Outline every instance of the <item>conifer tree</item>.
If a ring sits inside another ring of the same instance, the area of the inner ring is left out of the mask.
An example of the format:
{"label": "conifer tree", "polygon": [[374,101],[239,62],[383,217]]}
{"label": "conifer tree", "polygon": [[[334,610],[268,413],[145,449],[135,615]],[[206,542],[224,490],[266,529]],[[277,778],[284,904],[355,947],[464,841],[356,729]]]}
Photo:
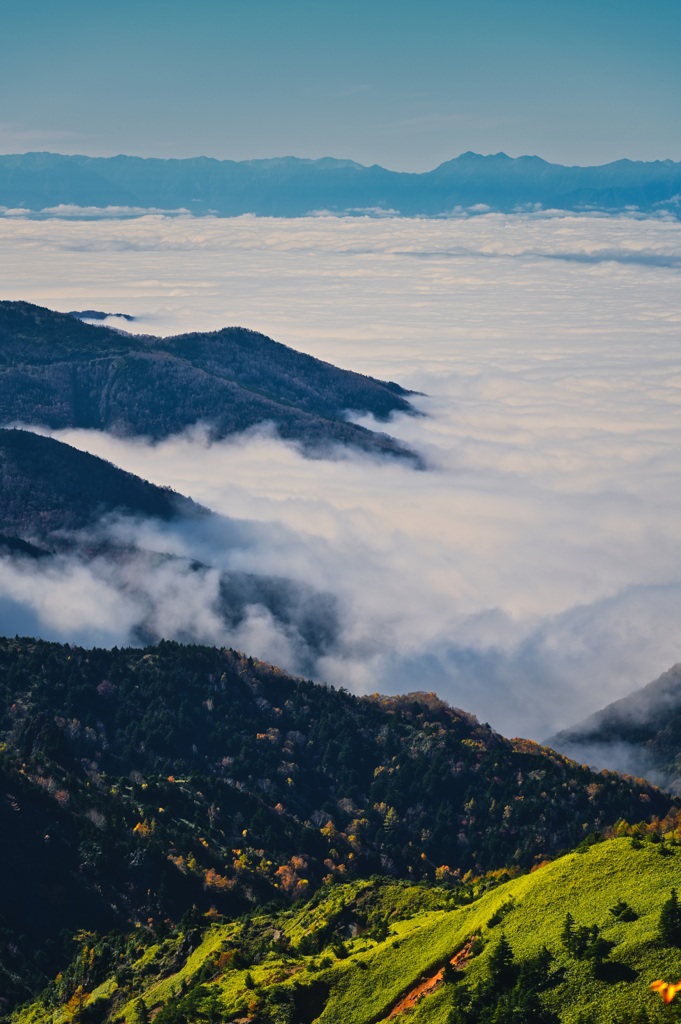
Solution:
{"label": "conifer tree", "polygon": [[681,905],[679,902],[676,889],[672,888],[669,900],[666,901],[661,910],[659,921],[659,931],[660,937],[665,945],[672,946],[681,946]]}
{"label": "conifer tree", "polygon": [[574,934],[574,919],[569,912],[566,915],[561,934],[561,940],[568,953],[572,955],[574,952],[574,945],[575,941]]}
{"label": "conifer tree", "polygon": [[446,983],[451,983],[457,981],[459,977],[459,974],[449,959],[445,963],[443,974],[443,981]]}
{"label": "conifer tree", "polygon": [[144,1000],[140,997],[135,1000],[132,1007],[132,1011],[130,1019],[131,1024],[149,1024],[149,1014]]}
{"label": "conifer tree", "polygon": [[500,991],[512,987],[517,977],[517,968],[511,947],[506,938],[503,934],[499,942],[492,952],[489,961],[490,980],[494,991]]}

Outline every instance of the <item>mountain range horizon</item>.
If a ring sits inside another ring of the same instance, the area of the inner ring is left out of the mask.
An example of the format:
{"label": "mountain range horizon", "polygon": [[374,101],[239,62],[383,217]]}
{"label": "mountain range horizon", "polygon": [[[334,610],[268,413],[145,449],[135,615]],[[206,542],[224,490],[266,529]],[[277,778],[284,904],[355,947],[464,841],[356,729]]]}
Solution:
{"label": "mountain range horizon", "polygon": [[60,216],[64,207],[110,209],[109,215],[134,212],[186,213],[232,217],[250,213],[261,216],[290,217],[325,214],[339,215],[441,217],[492,212],[537,212],[554,209],[586,213],[634,213],[678,217],[681,210],[681,163],[666,159],[651,161],[621,159],[597,166],[561,165],[530,154],[512,158],[503,152],[487,155],[467,151],[425,172],[404,172],[332,157],[316,159],[289,156],[237,161],[201,156],[180,159],[120,155],[107,157],[36,152],[0,156],[0,213],[10,217],[27,211]]}
{"label": "mountain range horizon", "polygon": [[50,149],[30,149],[22,152],[0,153],[0,160],[38,156],[47,156],[104,161],[117,159],[121,157],[138,160],[164,162],[190,162],[194,160],[201,160],[224,164],[257,165],[289,162],[368,169],[377,167],[394,173],[423,176],[459,161],[474,159],[516,162],[521,161],[535,161],[549,166],[586,169],[609,167],[620,164],[653,165],[661,164],[680,166],[681,162],[667,157],[656,157],[652,159],[637,159],[623,155],[615,159],[601,162],[583,162],[565,163],[544,158],[537,153],[524,153],[514,156],[502,150],[494,152],[484,152],[468,149],[436,164],[428,170],[404,170],[389,166],[378,161],[370,162],[359,161],[349,157],[338,157],[327,154],[319,157],[301,156],[292,152],[276,153],[269,157],[245,158],[217,157],[198,152],[191,156],[174,156],[162,157],[132,152],[122,151],[105,156],[90,154],[84,151],[80,153],[64,153]]}

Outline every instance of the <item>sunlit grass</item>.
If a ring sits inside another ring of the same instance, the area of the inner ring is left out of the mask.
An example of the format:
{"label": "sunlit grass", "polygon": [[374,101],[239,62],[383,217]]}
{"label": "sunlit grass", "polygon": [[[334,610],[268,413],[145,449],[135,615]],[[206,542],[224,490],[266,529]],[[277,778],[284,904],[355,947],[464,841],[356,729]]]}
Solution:
{"label": "sunlit grass", "polygon": [[[424,978],[432,975],[474,935],[483,940],[464,972],[463,983],[473,986],[487,978],[489,957],[503,932],[519,962],[535,955],[546,945],[553,955],[552,969],[559,972],[557,983],[544,994],[544,1001],[565,1023],[626,1021],[643,1009],[651,1022],[663,1021],[669,1012],[666,1007],[681,986],[658,981],[678,972],[678,951],[662,944],[657,936],[660,910],[679,877],[681,848],[647,842],[635,848],[627,837],[590,846],[584,853],[573,853],[497,887],[468,905],[453,907],[451,891],[436,887],[364,882],[329,886],[311,901],[273,915],[255,915],[251,924],[273,938],[258,961],[244,967],[224,966],[206,974],[206,965],[219,964],[219,956],[238,942],[240,923],[213,923],[179,969],[160,979],[153,975],[154,965],[177,940],[148,946],[131,966],[129,990],[110,1019],[133,1021],[133,1003],[140,995],[151,1014],[195,987],[201,970],[205,993],[214,993],[226,1021],[240,1014],[275,986],[285,991],[320,980],[329,985],[329,997],[318,1019],[319,1024],[367,1024],[383,1019],[402,995]],[[607,961],[609,974],[600,977],[591,963],[570,958],[560,937],[568,910],[577,925],[598,925],[604,938],[615,944]],[[360,909],[388,921],[386,935],[344,934],[340,958],[334,951],[332,938],[309,955],[296,949],[311,934],[327,935],[329,922],[351,922]],[[443,985],[408,1012],[412,1024],[446,1024],[460,983]],[[14,1024],[59,1024],[69,1016],[38,1002],[15,1013]],[[623,920],[610,911],[623,900],[633,911]],[[109,979],[90,999],[111,995],[116,985]],[[288,942],[285,950],[274,941],[274,934]]]}

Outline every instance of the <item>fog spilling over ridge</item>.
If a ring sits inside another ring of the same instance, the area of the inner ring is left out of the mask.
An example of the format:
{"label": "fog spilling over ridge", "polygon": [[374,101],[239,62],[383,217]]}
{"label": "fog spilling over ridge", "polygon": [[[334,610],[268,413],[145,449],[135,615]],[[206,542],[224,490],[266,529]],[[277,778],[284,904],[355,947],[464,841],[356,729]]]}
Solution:
{"label": "fog spilling over ridge", "polygon": [[[158,575],[145,580],[148,600],[157,592],[157,630],[176,635],[189,624],[199,639],[225,643],[360,692],[432,689],[508,734],[546,736],[657,676],[680,658],[681,628],[680,403],[681,227],[675,222],[622,218],[487,215],[457,222],[318,218],[291,220],[144,217],[130,221],[0,221],[0,251],[8,268],[0,285],[0,299],[22,299],[59,309],[115,310],[136,317],[124,329],[162,335],[239,324],[333,363],[426,393],[415,401],[425,417],[394,416],[387,430],[426,459],[428,471],[339,448],[327,460],[309,459],[266,427],[210,446],[201,428],[154,445],[81,430],[55,435],[156,483],[170,486],[225,516],[251,524],[227,543],[218,528],[197,522],[191,529],[128,525],[143,544],[229,571],[290,579],[334,599],[335,637],[312,659],[255,604],[246,620],[230,632],[211,617],[215,577],[194,575],[190,590],[178,578],[172,615]],[[23,621],[49,637],[124,644],[134,635],[135,615],[115,576],[84,560],[19,578],[15,564],[2,564],[5,633]]]}

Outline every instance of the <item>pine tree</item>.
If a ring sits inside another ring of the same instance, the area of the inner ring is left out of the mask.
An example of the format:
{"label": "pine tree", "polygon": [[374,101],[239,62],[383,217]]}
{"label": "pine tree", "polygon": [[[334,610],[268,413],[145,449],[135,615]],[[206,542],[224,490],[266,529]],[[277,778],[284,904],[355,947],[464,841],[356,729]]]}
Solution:
{"label": "pine tree", "polygon": [[132,1007],[132,1011],[130,1019],[131,1024],[149,1024],[149,1014],[144,1000],[140,997],[135,1000]]}
{"label": "pine tree", "polygon": [[460,976],[458,972],[449,959],[448,959],[444,965],[443,978],[444,983],[451,983],[458,980]]}
{"label": "pine tree", "polygon": [[559,1019],[556,1014],[544,1007],[536,992],[529,990],[523,990],[516,986],[511,992],[501,995],[491,1016],[492,1024],[559,1024]]}
{"label": "pine tree", "polygon": [[517,967],[512,950],[505,936],[503,935],[491,954],[489,962],[490,981],[494,991],[501,991],[514,985],[517,975]]}
{"label": "pine tree", "polygon": [[660,913],[659,924],[659,935],[665,945],[670,946],[681,946],[681,906],[679,902],[676,889],[672,889],[670,898],[663,906]]}
{"label": "pine tree", "polygon": [[561,939],[565,948],[570,955],[574,954],[575,943],[574,930],[574,920],[569,911],[566,915],[561,934]]}
{"label": "pine tree", "polygon": [[545,945],[535,957],[528,958],[522,961],[519,968],[518,985],[525,990],[530,990],[538,992],[542,991],[549,986],[551,978],[551,967],[554,957]]}

